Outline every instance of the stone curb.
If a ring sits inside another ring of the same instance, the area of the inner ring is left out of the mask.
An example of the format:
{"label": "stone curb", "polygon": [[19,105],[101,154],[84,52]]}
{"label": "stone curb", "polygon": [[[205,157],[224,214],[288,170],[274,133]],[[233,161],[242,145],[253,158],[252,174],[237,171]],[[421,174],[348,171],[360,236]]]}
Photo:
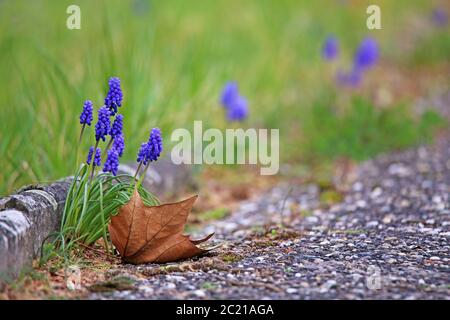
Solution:
{"label": "stone curb", "polygon": [[[39,256],[42,243],[50,234],[58,229],[67,193],[70,187],[71,178],[67,178],[48,185],[32,185],[24,187],[13,194],[0,199],[0,291],[5,284],[16,278],[23,272],[30,270],[32,261]],[[191,188],[195,187],[190,168],[185,166],[176,166],[167,158],[163,158],[148,170],[143,185],[162,198],[183,192],[185,187]],[[134,174],[136,167],[122,164],[119,169],[120,173]]]}
{"label": "stone curb", "polygon": [[47,185],[31,185],[21,189],[15,194],[0,199],[0,285],[5,283],[17,277],[25,269],[30,268],[32,259],[38,256],[43,241],[50,233],[56,230],[62,213],[67,192],[70,186],[70,178]]}

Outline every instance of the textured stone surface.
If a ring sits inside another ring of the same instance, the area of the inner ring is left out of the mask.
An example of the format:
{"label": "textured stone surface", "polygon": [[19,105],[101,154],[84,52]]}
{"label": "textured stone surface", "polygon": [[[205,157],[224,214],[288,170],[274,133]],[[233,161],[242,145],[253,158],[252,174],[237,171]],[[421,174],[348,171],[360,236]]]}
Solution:
{"label": "textured stone surface", "polygon": [[114,273],[122,276],[129,274],[138,278],[133,289],[106,293],[92,293],[90,299],[385,299],[450,299],[450,143],[448,138],[435,145],[381,156],[358,167],[356,180],[340,202],[328,205],[321,203],[321,189],[318,185],[283,184],[274,188],[259,198],[246,201],[230,215],[199,231],[193,238],[212,232],[217,232],[209,244],[222,243],[222,246],[204,256],[181,262],[167,264],[121,265]]}
{"label": "textured stone surface", "polygon": [[31,185],[21,189],[15,194],[0,199],[0,283],[16,277],[23,269],[30,265],[32,259],[38,255],[43,241],[52,231],[56,230],[63,210],[65,198],[70,184],[70,180],[66,180],[47,185]]}
{"label": "textured stone surface", "polygon": [[15,210],[0,211],[0,252],[1,256],[0,261],[0,282],[9,280],[15,276],[20,271],[18,266],[25,266],[29,261],[28,253],[33,251],[33,243],[31,237],[29,235],[31,227],[30,221],[25,216],[22,212]]}

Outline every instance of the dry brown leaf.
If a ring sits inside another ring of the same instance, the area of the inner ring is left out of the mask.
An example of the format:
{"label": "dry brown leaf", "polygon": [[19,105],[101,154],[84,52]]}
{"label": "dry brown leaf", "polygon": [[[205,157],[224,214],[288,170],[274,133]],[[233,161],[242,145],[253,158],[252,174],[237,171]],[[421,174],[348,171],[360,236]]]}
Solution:
{"label": "dry brown leaf", "polygon": [[209,239],[213,234],[198,240],[191,240],[189,236],[182,234],[189,214],[197,197],[197,195],[177,203],[170,203],[157,206],[145,206],[138,192],[136,190],[129,202],[120,209],[118,214],[112,217],[109,226],[109,230],[112,242],[125,262],[136,264],[145,263],[159,263],[170,262],[188,258],[201,254],[208,251],[195,246]]}

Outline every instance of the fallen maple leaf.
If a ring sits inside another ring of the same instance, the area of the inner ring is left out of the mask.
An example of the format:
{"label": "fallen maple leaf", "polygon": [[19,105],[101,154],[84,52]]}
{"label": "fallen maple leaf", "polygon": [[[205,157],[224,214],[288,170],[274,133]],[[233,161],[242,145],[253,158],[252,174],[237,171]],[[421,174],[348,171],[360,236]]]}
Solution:
{"label": "fallen maple leaf", "polygon": [[118,214],[112,217],[109,226],[109,230],[112,242],[125,262],[136,264],[145,263],[159,263],[170,262],[188,258],[204,253],[208,251],[195,246],[209,239],[213,234],[198,240],[191,240],[189,236],[182,234],[188,216],[197,197],[197,195],[177,203],[171,203],[155,206],[145,206],[138,192],[136,190],[129,202],[120,208]]}

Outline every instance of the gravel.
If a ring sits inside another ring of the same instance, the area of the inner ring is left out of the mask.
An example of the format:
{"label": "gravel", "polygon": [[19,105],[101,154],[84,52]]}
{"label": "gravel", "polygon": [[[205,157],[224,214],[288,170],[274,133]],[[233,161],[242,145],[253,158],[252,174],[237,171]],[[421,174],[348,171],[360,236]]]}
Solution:
{"label": "gravel", "polygon": [[382,156],[361,165],[358,169],[357,179],[341,203],[325,206],[319,202],[321,189],[315,185],[279,185],[255,201],[243,203],[232,215],[205,228],[202,233],[216,231],[215,241],[223,243],[221,247],[202,257],[179,263],[160,265],[151,264],[138,266],[126,265],[110,273],[124,275],[137,275],[133,290],[90,294],[91,299],[450,299],[450,210],[449,206],[450,176],[450,143],[440,142],[435,145]]}

